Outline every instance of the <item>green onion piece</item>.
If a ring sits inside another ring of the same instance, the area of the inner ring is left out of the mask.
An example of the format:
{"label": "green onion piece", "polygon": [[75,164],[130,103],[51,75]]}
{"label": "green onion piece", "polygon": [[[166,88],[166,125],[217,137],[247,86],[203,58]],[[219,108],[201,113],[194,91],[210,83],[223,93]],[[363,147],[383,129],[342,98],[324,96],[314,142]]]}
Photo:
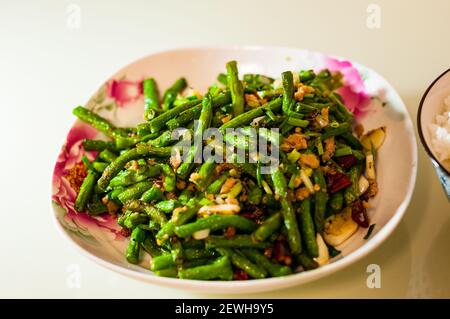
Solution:
{"label": "green onion piece", "polygon": [[297,127],[301,127],[303,128],[308,126],[309,125],[309,121],[307,120],[298,119],[298,118],[289,117],[287,120],[287,124]]}
{"label": "green onion piece", "polygon": [[267,194],[273,195],[273,193],[270,187],[266,181],[262,180],[261,183],[263,188]]}
{"label": "green onion piece", "polygon": [[338,157],[349,155],[353,154],[352,153],[352,149],[349,147],[348,146],[340,148],[335,151],[335,156]]}
{"label": "green onion piece", "polygon": [[287,159],[292,163],[296,163],[300,157],[300,153],[295,149],[293,150],[287,155]]}
{"label": "green onion piece", "polygon": [[319,155],[323,155],[324,151],[322,142],[320,137],[318,137],[316,141],[316,145],[317,149]]}

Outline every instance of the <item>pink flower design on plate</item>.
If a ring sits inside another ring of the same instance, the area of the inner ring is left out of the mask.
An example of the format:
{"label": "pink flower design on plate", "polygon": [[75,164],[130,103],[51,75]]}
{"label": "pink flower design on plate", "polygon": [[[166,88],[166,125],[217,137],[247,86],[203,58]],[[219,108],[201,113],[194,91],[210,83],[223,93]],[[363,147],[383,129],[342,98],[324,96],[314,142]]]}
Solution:
{"label": "pink flower design on plate", "polygon": [[142,96],[142,81],[118,80],[113,79],[107,83],[106,87],[107,95],[111,98],[115,100],[118,106],[123,106],[128,103],[134,101],[138,99]]}
{"label": "pink flower design on plate", "polygon": [[82,146],[83,139],[91,139],[96,137],[97,131],[88,125],[78,121],[69,132],[65,143],[58,157],[53,173],[52,188],[52,199],[62,207],[66,212],[64,219],[67,223],[77,225],[90,233],[94,233],[101,228],[108,230],[114,238],[121,238],[120,229],[114,217],[107,215],[96,217],[92,217],[84,213],[79,213],[75,211],[74,206],[77,194],[70,183],[71,173],[76,173],[80,166],[81,160],[84,155],[90,160],[95,159],[95,152],[86,152]]}
{"label": "pink flower design on plate", "polygon": [[370,96],[367,94],[364,83],[358,70],[348,61],[342,61],[329,57],[325,57],[325,65],[330,71],[334,72],[338,71],[342,73],[344,85],[336,91],[342,96],[342,97],[345,104],[350,111],[354,113],[356,117],[363,116],[368,111],[368,107],[370,103]]}

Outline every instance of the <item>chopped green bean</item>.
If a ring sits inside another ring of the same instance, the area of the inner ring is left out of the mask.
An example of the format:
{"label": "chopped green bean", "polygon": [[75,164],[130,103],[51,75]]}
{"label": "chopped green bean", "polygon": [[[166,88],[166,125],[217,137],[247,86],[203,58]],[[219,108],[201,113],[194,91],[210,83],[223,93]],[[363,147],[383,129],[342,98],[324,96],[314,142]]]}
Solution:
{"label": "chopped green bean", "polygon": [[253,263],[249,260],[241,253],[239,251],[235,251],[229,248],[217,248],[217,251],[223,256],[227,256],[231,261],[234,266],[243,270],[249,275],[253,278],[261,279],[267,277],[267,271],[263,268]]}
{"label": "chopped green bean", "polygon": [[277,212],[270,217],[266,220],[254,231],[253,236],[257,241],[264,241],[273,234],[276,230],[280,228],[282,223],[282,214],[281,212]]}
{"label": "chopped green bean", "polygon": [[136,227],[132,232],[131,234],[130,241],[128,245],[126,256],[128,262],[135,264],[139,262],[140,249],[141,245],[145,238],[145,231],[138,227]]}
{"label": "chopped green bean", "polygon": [[223,236],[211,235],[205,239],[205,243],[207,248],[227,247],[230,248],[246,248],[244,247],[253,248],[265,248],[270,245],[266,242],[258,242],[254,240],[252,236],[248,235],[236,235],[230,238],[229,239]]}
{"label": "chopped green bean", "polygon": [[301,203],[299,214],[299,218],[300,226],[302,237],[304,241],[306,251],[310,257],[318,257],[318,247],[316,239],[316,235],[314,227],[314,223],[313,219],[311,215],[311,202],[310,198],[305,198]]}
{"label": "chopped green bean", "polygon": [[284,175],[278,168],[272,175],[272,180],[274,184],[275,190],[275,194],[278,196],[281,203],[284,222],[288,232],[288,240],[291,250],[294,254],[298,254],[302,251],[301,238],[294,210],[291,203],[287,198],[287,188],[286,181]]}
{"label": "chopped green bean", "polygon": [[226,64],[227,72],[227,85],[230,89],[231,93],[233,108],[233,115],[238,116],[244,112],[244,90],[241,82],[238,76],[237,61],[231,61]]}
{"label": "chopped green bean", "polygon": [[208,217],[202,218],[192,223],[176,227],[175,232],[177,236],[182,237],[187,237],[198,231],[206,229],[213,231],[231,226],[243,231],[251,231],[256,228],[256,224],[250,220],[244,217],[237,215],[213,215]]}
{"label": "chopped green bean", "polygon": [[224,256],[218,258],[211,264],[191,268],[183,269],[179,271],[178,276],[182,279],[210,280],[213,279],[228,280],[232,280],[233,276],[233,272],[231,266],[229,258]]}

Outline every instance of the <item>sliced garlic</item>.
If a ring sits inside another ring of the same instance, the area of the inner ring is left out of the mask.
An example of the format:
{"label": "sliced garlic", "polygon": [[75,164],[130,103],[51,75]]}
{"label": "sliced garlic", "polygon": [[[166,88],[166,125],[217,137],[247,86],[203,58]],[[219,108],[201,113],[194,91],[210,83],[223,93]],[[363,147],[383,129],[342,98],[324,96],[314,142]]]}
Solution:
{"label": "sliced garlic", "polygon": [[171,154],[174,154],[170,157],[169,162],[172,167],[172,168],[176,169],[181,165],[182,161],[180,152],[179,148],[176,147],[172,150],[175,151]]}
{"label": "sliced garlic", "polygon": [[216,214],[229,215],[238,213],[240,210],[240,206],[235,204],[217,204],[219,205],[214,205],[204,206],[199,209],[198,214],[199,215],[207,215]]}
{"label": "sliced garlic", "polygon": [[206,238],[208,237],[210,233],[210,229],[202,229],[204,230],[200,230],[193,233],[192,237],[197,240],[201,240]]}
{"label": "sliced garlic", "polygon": [[215,202],[218,204],[224,204],[225,202],[225,200],[220,196],[222,195],[217,195],[215,198]]}
{"label": "sliced garlic", "polygon": [[281,78],[277,78],[273,83],[273,88],[276,89],[281,88],[283,87],[282,80]]}
{"label": "sliced garlic", "polygon": [[319,233],[317,233],[316,240],[318,247],[318,257],[314,258],[314,259],[319,265],[320,266],[327,264],[329,260],[329,253],[328,248],[324,241],[322,237]]}
{"label": "sliced garlic", "polygon": [[270,187],[267,182],[263,180],[261,183],[263,187],[263,188],[267,194],[272,195],[273,195],[273,193]]}
{"label": "sliced garlic", "polygon": [[233,168],[229,170],[229,173],[231,177],[237,177],[238,175],[238,171],[234,168]]}
{"label": "sliced garlic", "polygon": [[361,138],[361,143],[367,151],[368,150],[372,150],[372,146],[375,150],[378,150],[382,145],[385,139],[386,131],[386,127],[381,127],[374,130],[372,130],[366,134]]}
{"label": "sliced garlic", "polygon": [[305,169],[302,168],[300,171],[300,177],[303,182],[308,190],[311,194],[314,194],[315,192],[314,186]]}
{"label": "sliced garlic", "polygon": [[267,115],[263,115],[263,116],[258,117],[254,119],[253,120],[252,122],[252,126],[256,127],[259,126],[259,122],[267,117],[265,116]]}
{"label": "sliced garlic", "polygon": [[227,194],[228,197],[236,198],[239,194],[242,191],[243,187],[242,183],[239,180],[231,189]]}
{"label": "sliced garlic", "polygon": [[361,175],[358,183],[359,190],[358,188],[359,194],[360,195],[361,195],[366,192],[370,185],[369,186],[369,181],[363,176],[365,175]]}
{"label": "sliced garlic", "polygon": [[293,84],[295,88],[300,82],[300,80],[299,73],[295,71],[291,71],[291,72],[293,76]]}
{"label": "sliced garlic", "polygon": [[323,233],[325,241],[330,245],[337,246],[341,244],[346,240],[352,236],[358,229],[358,224],[353,220],[351,215],[352,211],[350,207],[346,207],[341,213],[336,214],[329,217],[325,220],[324,233]]}
{"label": "sliced garlic", "polygon": [[366,177],[369,179],[375,180],[376,179],[375,166],[373,154],[372,155],[371,153],[366,155],[366,170],[365,168]]}

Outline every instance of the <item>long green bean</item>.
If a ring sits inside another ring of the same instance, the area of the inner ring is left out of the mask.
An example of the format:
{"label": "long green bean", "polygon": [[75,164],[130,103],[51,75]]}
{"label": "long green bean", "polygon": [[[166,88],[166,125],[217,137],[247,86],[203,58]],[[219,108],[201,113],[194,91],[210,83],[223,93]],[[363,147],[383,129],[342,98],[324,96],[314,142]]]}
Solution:
{"label": "long green bean", "polygon": [[358,184],[361,173],[362,166],[360,164],[354,166],[350,168],[349,172],[349,176],[352,183],[349,187],[345,189],[344,194],[344,198],[347,205],[348,205],[355,201],[358,197]]}
{"label": "long green bean", "polygon": [[238,76],[237,61],[231,61],[226,64],[227,72],[227,85],[230,89],[231,93],[233,108],[233,115],[238,116],[244,112],[244,90],[241,82]]}
{"label": "long green bean", "polygon": [[305,244],[305,249],[309,256],[314,257],[318,257],[318,246],[316,241],[316,237],[313,219],[311,215],[311,202],[310,198],[305,198],[301,203],[299,215],[300,228],[303,240]]}
{"label": "long green bean", "polygon": [[230,259],[232,264],[237,267],[245,271],[249,275],[253,278],[261,279],[267,277],[267,271],[263,268],[253,263],[249,260],[242,254],[229,248],[217,248],[217,250],[222,256],[226,256]]}
{"label": "long green bean", "polygon": [[143,194],[152,187],[153,183],[154,182],[148,181],[142,181],[131,186],[118,195],[118,199],[123,203],[121,204],[126,204],[128,201],[140,198],[141,195]]}
{"label": "long green bean", "polygon": [[[203,135],[204,131],[208,128],[211,122],[212,116],[212,99],[210,95],[206,94],[202,101],[202,108],[199,120],[197,123],[197,126],[194,133],[194,141],[203,141]],[[201,156],[201,149],[197,147],[195,142],[189,151],[188,158],[181,164],[177,170],[177,175],[179,175],[182,179],[186,179],[192,168],[194,164],[194,158]]]}
{"label": "long green bean", "polygon": [[279,264],[272,263],[268,258],[255,249],[248,249],[248,248],[241,251],[252,261],[269,272],[271,276],[276,277],[285,276],[291,274],[292,270],[288,266],[284,266]]}
{"label": "long green bean", "polygon": [[211,235],[205,239],[205,243],[207,248],[215,248],[219,247],[232,248],[265,248],[269,246],[269,243],[265,242],[258,242],[254,240],[252,236],[248,235],[236,235],[231,238],[227,238],[223,236]]}
{"label": "long green bean", "polygon": [[139,259],[141,244],[145,238],[145,231],[138,227],[137,227],[132,231],[130,241],[128,245],[126,256],[128,262],[135,264],[139,263]]}
{"label": "long green bean", "polygon": [[322,232],[324,225],[326,206],[328,200],[327,187],[325,179],[322,170],[319,168],[314,170],[314,182],[320,186],[320,190],[315,193],[315,205],[314,218],[314,222],[317,232]]}
{"label": "long green bean", "polygon": [[92,194],[94,189],[97,176],[97,173],[93,172],[94,171],[89,170],[86,177],[84,179],[77,196],[74,207],[76,211],[80,212],[84,211],[89,200]]}
{"label": "long green bean", "polygon": [[277,212],[270,217],[266,220],[254,231],[253,236],[256,240],[261,241],[263,241],[270,237],[282,224],[282,214],[281,212]]}
{"label": "long green bean", "polygon": [[228,280],[232,280],[233,274],[229,258],[224,256],[218,258],[211,264],[191,268],[183,269],[179,271],[178,276],[182,279],[186,279],[209,280],[213,279]]}
{"label": "long green bean", "polygon": [[282,212],[285,226],[287,230],[288,234],[288,241],[291,249],[293,253],[297,254],[302,251],[301,238],[294,210],[291,203],[287,198],[287,187],[286,180],[283,173],[278,169],[272,174],[272,179],[275,189],[275,193],[279,196],[282,208]]}
{"label": "long green bean", "polygon": [[283,90],[284,88],[282,107],[283,113],[289,114],[289,112],[293,106],[294,102],[294,94],[293,79],[293,75],[291,71],[286,71],[281,74],[282,78]]}
{"label": "long green bean", "polygon": [[187,82],[185,78],[181,78],[176,81],[175,81],[171,87],[167,89],[163,96],[163,109],[170,109],[175,101],[177,95],[187,87]]}
{"label": "long green bean", "polygon": [[[104,135],[98,139],[83,139],[83,151],[88,152],[66,177],[72,188],[78,192],[74,205],[76,211],[101,220],[104,213],[116,217],[122,235],[131,234],[126,253],[126,260],[136,264],[142,261],[140,248],[152,256],[150,268],[156,275],[182,279],[207,280],[235,280],[284,276],[295,272],[313,269],[320,265],[314,260],[321,256],[317,235],[324,232],[325,219],[360,200],[359,180],[365,165],[366,154],[354,130],[354,117],[337,91],[346,81],[341,73],[325,69],[319,72],[311,70],[285,71],[278,80],[261,74],[244,74],[240,80],[236,60],[226,64],[226,72],[204,92],[197,92],[193,87],[190,94],[182,94],[188,82],[180,77],[160,98],[155,78],[143,77],[141,94],[144,98],[134,102],[143,104],[144,122],[134,127],[119,127],[114,116],[103,116],[83,107],[76,107],[72,113]],[[327,244],[330,258],[340,251]],[[101,114],[106,114],[110,109],[104,108]],[[202,158],[210,152],[212,156]]]}
{"label": "long green bean", "polygon": [[81,106],[77,106],[73,111],[73,114],[79,118],[80,120],[89,124],[106,135],[113,138],[116,136],[125,135],[120,131],[115,126],[105,119],[94,113],[88,109]]}
{"label": "long green bean", "polygon": [[154,118],[153,117],[155,113],[160,111],[159,100],[159,93],[158,88],[156,82],[153,78],[148,78],[150,79],[145,79],[142,83],[143,88],[143,92],[145,99],[145,107],[144,118],[148,120],[152,118]]}
{"label": "long green bean", "polygon": [[182,237],[187,237],[198,231],[206,229],[213,231],[225,228],[229,226],[233,226],[237,229],[244,231],[252,231],[257,227],[255,223],[248,219],[244,217],[237,215],[226,215],[222,216],[218,215],[213,215],[208,217],[202,218],[192,223],[181,226],[176,227],[175,232],[177,236]]}

